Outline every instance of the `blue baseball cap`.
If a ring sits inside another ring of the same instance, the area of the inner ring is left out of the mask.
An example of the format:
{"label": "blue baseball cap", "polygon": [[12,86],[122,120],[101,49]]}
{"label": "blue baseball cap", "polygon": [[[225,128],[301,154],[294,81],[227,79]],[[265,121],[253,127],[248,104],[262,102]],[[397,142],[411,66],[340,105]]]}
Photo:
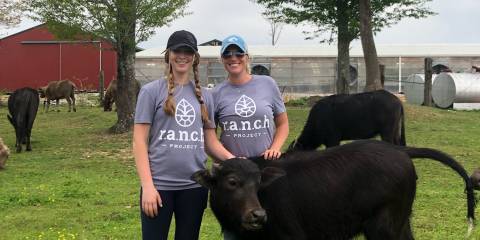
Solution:
{"label": "blue baseball cap", "polygon": [[241,49],[244,53],[248,53],[247,45],[246,44],[242,37],[241,37],[237,35],[230,35],[222,41],[221,54],[223,54],[228,47],[232,45],[235,45]]}

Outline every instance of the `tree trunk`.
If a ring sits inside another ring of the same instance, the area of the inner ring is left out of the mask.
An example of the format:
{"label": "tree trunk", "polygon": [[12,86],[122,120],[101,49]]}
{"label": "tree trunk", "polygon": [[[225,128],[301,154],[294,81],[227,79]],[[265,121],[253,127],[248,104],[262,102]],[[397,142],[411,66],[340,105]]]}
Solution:
{"label": "tree trunk", "polygon": [[337,48],[338,52],[337,65],[337,71],[336,94],[349,94],[350,72],[350,65],[349,48],[351,40],[349,36],[348,28],[347,1],[341,0],[337,2],[337,9],[338,31],[338,39]]}
{"label": "tree trunk", "polygon": [[382,89],[380,79],[379,64],[375,45],[373,35],[371,23],[372,13],[370,4],[370,0],[359,0],[360,31],[361,40],[366,68],[366,82],[365,91],[372,91]]}
{"label": "tree trunk", "polygon": [[[136,102],[135,79],[135,52],[136,48],[135,33],[136,27],[135,22],[136,16],[135,4],[136,0],[128,0],[124,4],[128,4],[131,6],[124,8],[118,8],[117,25],[118,30],[116,38],[117,56],[118,61],[117,68],[117,93],[115,97],[115,101],[117,108],[117,123],[109,129],[114,133],[123,133],[131,130],[134,122],[134,114]],[[120,11],[123,9],[127,9],[124,11]]]}

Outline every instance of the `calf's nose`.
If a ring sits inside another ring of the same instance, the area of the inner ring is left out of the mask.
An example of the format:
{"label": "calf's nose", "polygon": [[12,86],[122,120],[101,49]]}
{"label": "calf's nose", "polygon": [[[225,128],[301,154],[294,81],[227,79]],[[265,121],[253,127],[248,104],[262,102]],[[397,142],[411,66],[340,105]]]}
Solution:
{"label": "calf's nose", "polygon": [[256,209],[258,210],[254,210],[251,212],[252,218],[252,220],[259,223],[263,223],[266,222],[267,218],[266,211],[263,209]]}

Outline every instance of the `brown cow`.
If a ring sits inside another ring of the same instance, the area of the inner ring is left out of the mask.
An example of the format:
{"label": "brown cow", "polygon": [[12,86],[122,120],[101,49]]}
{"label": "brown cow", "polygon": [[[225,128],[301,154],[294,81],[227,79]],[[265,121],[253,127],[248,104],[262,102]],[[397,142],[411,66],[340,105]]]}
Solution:
{"label": "brown cow", "polygon": [[[103,104],[104,108],[104,111],[112,111],[112,107],[114,102],[115,102],[115,98],[117,91],[117,80],[115,79],[113,80],[112,80],[107,88],[105,95]],[[141,87],[140,83],[137,81],[135,81],[136,93],[137,97]]]}
{"label": "brown cow", "polygon": [[71,112],[72,105],[73,103],[73,111],[76,112],[75,101],[74,91],[76,87],[74,83],[68,80],[63,80],[59,81],[53,81],[48,83],[48,85],[39,89],[40,97],[45,98],[44,105],[45,109],[45,100],[47,104],[46,112],[48,112],[49,106],[51,100],[56,100],[57,106],[60,99],[66,99],[69,105],[69,109],[68,112]]}
{"label": "brown cow", "polygon": [[117,80],[115,79],[111,81],[107,89],[105,94],[103,106],[104,106],[104,111],[112,111],[112,106],[115,100],[115,98],[114,100],[117,90]]}
{"label": "brown cow", "polygon": [[2,138],[0,138],[0,169],[4,169],[7,158],[8,160],[9,154],[9,149],[3,142]]}
{"label": "brown cow", "polygon": [[470,177],[471,180],[474,188],[476,190],[480,190],[480,168],[476,168]]}

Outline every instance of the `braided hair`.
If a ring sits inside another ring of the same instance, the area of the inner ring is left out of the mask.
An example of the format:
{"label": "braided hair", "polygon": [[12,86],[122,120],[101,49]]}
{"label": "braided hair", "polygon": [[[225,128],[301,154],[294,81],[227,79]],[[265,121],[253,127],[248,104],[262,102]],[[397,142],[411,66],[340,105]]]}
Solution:
{"label": "braided hair", "polygon": [[198,67],[200,60],[200,56],[198,52],[195,52],[193,64],[193,69],[195,85],[195,93],[198,101],[199,101],[201,109],[201,113],[203,122],[206,123],[210,121],[209,119],[208,112],[207,108],[202,96],[200,83],[199,78],[199,74]]}
{"label": "braided hair", "polygon": [[170,50],[167,50],[165,54],[165,61],[167,64],[166,75],[165,79],[166,78],[168,86],[167,98],[164,104],[164,111],[167,115],[172,116],[174,116],[175,112],[175,107],[174,90],[175,86],[173,76],[173,71],[172,66],[169,60]]}

